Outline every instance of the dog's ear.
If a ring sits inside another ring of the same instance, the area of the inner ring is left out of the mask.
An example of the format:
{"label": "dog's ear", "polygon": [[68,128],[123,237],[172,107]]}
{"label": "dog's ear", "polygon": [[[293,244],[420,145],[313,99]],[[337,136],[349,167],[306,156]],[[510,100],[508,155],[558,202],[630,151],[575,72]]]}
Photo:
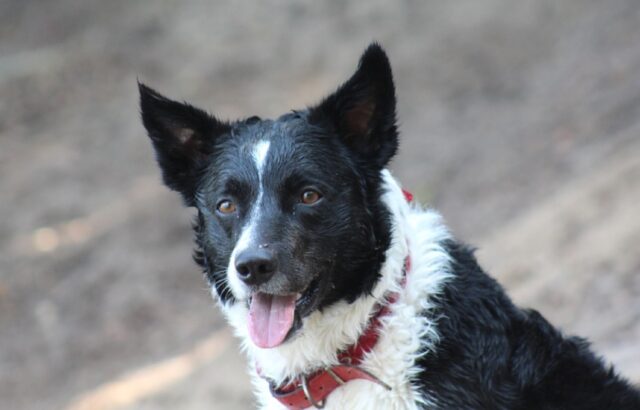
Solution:
{"label": "dog's ear", "polygon": [[385,167],[397,150],[398,142],[398,135],[396,123],[396,99],[391,67],[386,54],[379,44],[373,42],[362,55],[357,69],[350,79],[317,106],[310,109],[309,122],[329,127],[336,132],[348,147],[361,156],[381,168]]}
{"label": "dog's ear", "polygon": [[229,131],[229,125],[221,122],[203,111],[185,103],[181,103],[168,99],[142,83],[138,83],[140,96],[140,104],[142,120],[155,149],[156,157],[162,171],[164,183],[172,189],[181,193],[185,202],[189,206],[193,206],[195,193],[200,175],[206,164],[206,160],[213,149],[216,138]]}

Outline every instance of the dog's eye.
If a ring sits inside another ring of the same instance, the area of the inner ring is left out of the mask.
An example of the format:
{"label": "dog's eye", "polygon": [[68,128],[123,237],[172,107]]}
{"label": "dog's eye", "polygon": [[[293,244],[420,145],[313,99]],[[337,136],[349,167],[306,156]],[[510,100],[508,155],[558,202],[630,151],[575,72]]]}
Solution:
{"label": "dog's eye", "polygon": [[222,200],[222,201],[218,203],[217,208],[218,211],[223,214],[230,214],[235,212],[236,210],[236,206],[232,201],[228,200]]}
{"label": "dog's eye", "polygon": [[301,202],[306,205],[310,205],[314,204],[319,201],[322,197],[322,195],[318,192],[314,190],[308,189],[302,193],[301,200]]}

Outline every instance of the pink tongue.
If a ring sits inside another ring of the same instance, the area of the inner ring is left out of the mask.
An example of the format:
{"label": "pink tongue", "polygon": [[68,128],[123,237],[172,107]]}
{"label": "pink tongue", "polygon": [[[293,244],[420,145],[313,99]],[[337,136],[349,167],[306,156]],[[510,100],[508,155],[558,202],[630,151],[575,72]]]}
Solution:
{"label": "pink tongue", "polygon": [[262,293],[255,293],[252,297],[249,314],[249,333],[251,338],[256,345],[261,348],[274,348],[282,343],[293,324],[296,299],[296,295],[286,296],[269,295]]}

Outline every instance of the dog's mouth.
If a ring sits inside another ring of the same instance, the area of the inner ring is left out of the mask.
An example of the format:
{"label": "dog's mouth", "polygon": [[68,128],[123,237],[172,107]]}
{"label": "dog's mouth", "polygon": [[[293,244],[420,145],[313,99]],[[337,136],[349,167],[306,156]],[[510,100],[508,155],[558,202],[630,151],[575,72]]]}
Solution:
{"label": "dog's mouth", "polygon": [[292,336],[302,326],[302,318],[309,314],[315,304],[319,287],[319,282],[316,278],[302,292],[283,295],[278,295],[261,292],[253,293],[249,301],[249,315],[248,320],[249,334],[254,344],[261,348],[273,348],[279,346]]}

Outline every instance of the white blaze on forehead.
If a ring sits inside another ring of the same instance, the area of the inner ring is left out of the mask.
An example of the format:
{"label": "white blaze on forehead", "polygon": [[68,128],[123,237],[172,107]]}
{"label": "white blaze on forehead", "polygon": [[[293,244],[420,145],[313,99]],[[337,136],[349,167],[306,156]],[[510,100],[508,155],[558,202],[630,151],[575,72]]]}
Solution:
{"label": "white blaze on forehead", "polygon": [[238,277],[235,267],[235,256],[253,244],[254,238],[254,232],[260,218],[260,203],[261,205],[264,190],[263,185],[263,173],[270,145],[270,141],[260,140],[253,148],[252,153],[252,157],[258,173],[258,193],[247,222],[243,228],[240,236],[232,253],[227,271],[228,278],[228,282],[233,294],[240,299],[245,299],[248,295],[247,288]]}
{"label": "white blaze on forehead", "polygon": [[270,146],[270,142],[262,140],[256,144],[253,150],[253,158],[258,172],[260,183],[260,189],[262,192],[262,175],[267,156],[268,151]]}

